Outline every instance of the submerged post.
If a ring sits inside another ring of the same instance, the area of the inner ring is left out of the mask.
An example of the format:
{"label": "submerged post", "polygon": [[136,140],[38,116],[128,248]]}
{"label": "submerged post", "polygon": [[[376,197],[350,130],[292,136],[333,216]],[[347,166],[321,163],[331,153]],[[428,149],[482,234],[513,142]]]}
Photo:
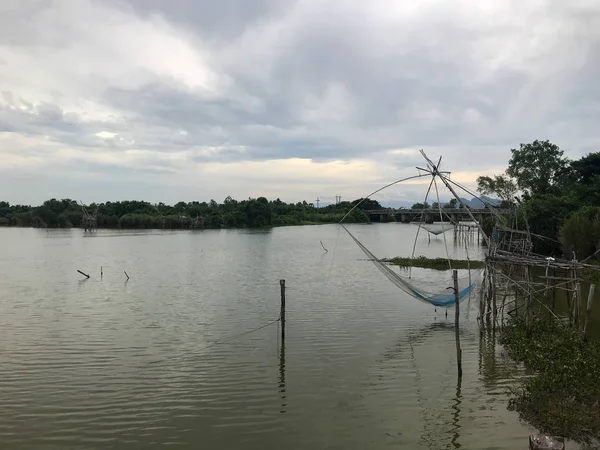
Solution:
{"label": "submerged post", "polygon": [[87,278],[85,279],[89,279],[90,277],[91,276],[85,273],[80,270],[78,270],[76,271]]}
{"label": "submerged post", "polygon": [[282,343],[285,338],[285,321],[286,323],[285,316],[285,280],[281,278],[280,283],[281,306],[280,313],[281,331]]}
{"label": "submerged post", "polygon": [[455,268],[453,271],[454,292],[455,300],[455,334],[457,355],[458,377],[460,380],[462,377],[462,353],[460,345],[459,326],[459,301],[458,278],[458,272]]}

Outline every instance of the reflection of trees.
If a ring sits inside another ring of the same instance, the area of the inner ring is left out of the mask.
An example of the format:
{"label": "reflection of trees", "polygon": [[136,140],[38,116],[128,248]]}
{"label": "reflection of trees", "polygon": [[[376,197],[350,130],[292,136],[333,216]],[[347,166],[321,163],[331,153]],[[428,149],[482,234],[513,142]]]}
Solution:
{"label": "reflection of trees", "polygon": [[[435,345],[438,341],[454,342],[454,324],[450,322],[436,322],[411,330],[403,336],[391,347],[385,350],[378,361],[378,365],[384,366],[397,361],[404,361],[409,367],[414,381],[409,381],[416,398],[416,407],[415,414],[419,414],[421,426],[420,437],[420,446],[427,448],[459,448],[463,445],[461,441],[461,434],[468,424],[470,412],[465,409],[461,380],[455,378],[456,369],[453,363],[441,373],[423,372],[423,364],[419,365],[418,359],[427,358],[428,354],[423,355],[423,344]],[[461,341],[472,341],[476,339],[475,333],[479,333],[478,364],[478,375],[484,389],[489,392],[496,391],[500,393],[506,380],[512,379],[518,366],[506,356],[502,356],[497,347],[497,332],[492,329],[484,329],[481,333],[464,328],[460,330]],[[444,397],[436,394],[437,386],[447,393]],[[378,383],[387,383],[386,379],[379,379]],[[437,383],[433,377],[439,377]],[[450,379],[457,380],[449,383]]]}
{"label": "reflection of trees", "polygon": [[[454,324],[447,322],[435,322],[417,329],[419,330],[410,331],[403,340],[399,341],[393,348],[387,350],[384,354],[382,360],[384,361],[393,359],[398,357],[406,348],[406,343],[416,344],[420,344],[426,341],[427,339],[436,334],[443,331],[451,333],[454,339]],[[461,328],[460,331],[460,337],[466,336],[465,337],[472,335],[468,330]]]}
{"label": "reflection of trees", "polygon": [[500,357],[500,361],[498,360],[497,341],[497,331],[491,327],[481,330],[479,342],[479,369],[480,379],[483,385],[487,389],[492,390],[500,384],[514,377],[518,364],[512,361],[507,355],[503,354]]}

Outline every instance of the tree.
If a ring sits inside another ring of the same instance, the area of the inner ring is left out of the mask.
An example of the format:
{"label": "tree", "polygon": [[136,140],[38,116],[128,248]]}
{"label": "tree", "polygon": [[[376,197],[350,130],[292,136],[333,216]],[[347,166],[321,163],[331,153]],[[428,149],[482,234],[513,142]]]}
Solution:
{"label": "tree", "polygon": [[458,206],[458,202],[456,198],[452,198],[448,203],[444,204],[443,208],[448,209],[454,209],[460,206],[459,204]]}
{"label": "tree", "polygon": [[481,176],[477,178],[477,191],[484,195],[495,195],[503,201],[511,205],[517,192],[517,185],[513,179],[505,175],[496,175],[492,177],[486,176]]}
{"label": "tree", "polygon": [[365,210],[373,210],[382,209],[382,208],[381,204],[377,201],[372,199],[365,199],[362,198],[355,200],[350,204],[354,207],[357,203],[361,202],[359,206],[358,205],[358,209]]}
{"label": "tree", "polygon": [[578,206],[577,202],[570,197],[560,197],[548,195],[539,195],[527,201],[524,211],[527,217],[530,229],[532,233],[550,238],[552,239],[533,239],[535,253],[551,256],[558,256],[562,254],[562,247],[560,243],[556,241],[559,237],[559,231],[565,220]]}
{"label": "tree", "polygon": [[229,212],[234,211],[237,207],[238,202],[231,197],[232,196],[227,196],[224,201],[223,204],[224,209]]}
{"label": "tree", "polygon": [[175,204],[173,208],[174,208],[175,212],[179,214],[183,214],[187,208],[187,204],[185,202],[181,201],[176,204]]}
{"label": "tree", "polygon": [[569,165],[568,159],[563,157],[563,151],[556,145],[547,141],[540,141],[536,140],[529,144],[520,144],[520,149],[511,149],[512,156],[506,171],[507,175],[515,179],[519,188],[528,196],[543,194],[559,193],[560,184],[565,183]]}
{"label": "tree", "polygon": [[564,254],[570,256],[571,252],[575,251],[578,259],[584,259],[594,254],[598,249],[600,245],[600,207],[585,206],[573,214],[565,221],[560,230],[560,239],[562,243]]}
{"label": "tree", "polygon": [[587,155],[578,160],[571,162],[570,169],[570,174],[571,190],[583,205],[600,205],[600,152],[595,152]]}
{"label": "tree", "polygon": [[594,180],[598,176],[600,176],[600,152],[593,152],[575,161],[571,162],[572,175],[576,182],[583,183],[588,183]]}
{"label": "tree", "polygon": [[416,203],[411,206],[411,209],[429,209],[430,207],[429,203],[427,202],[423,202],[425,203]]}
{"label": "tree", "polygon": [[246,205],[246,225],[249,227],[260,227],[267,226],[272,224],[272,215],[271,206],[265,197],[260,197],[256,199],[249,200]]}

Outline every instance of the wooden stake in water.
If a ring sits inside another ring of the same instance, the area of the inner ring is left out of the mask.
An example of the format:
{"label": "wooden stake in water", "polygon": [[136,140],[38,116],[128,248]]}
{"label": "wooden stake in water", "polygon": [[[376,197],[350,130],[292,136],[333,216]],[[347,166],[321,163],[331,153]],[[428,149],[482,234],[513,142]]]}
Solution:
{"label": "wooden stake in water", "polygon": [[495,327],[497,318],[497,285],[496,272],[495,269],[492,273],[492,277],[491,281],[492,287],[492,318],[493,316],[492,322],[494,327]]}
{"label": "wooden stake in water", "polygon": [[326,249],[324,245],[321,240],[320,243],[325,252],[328,253],[327,247]]}
{"label": "wooden stake in water", "polygon": [[91,276],[79,270],[76,271],[86,277],[86,279],[89,279],[90,277]]}
{"label": "wooden stake in water", "polygon": [[281,279],[280,281],[281,297],[281,308],[280,312],[281,332],[281,343],[279,357],[279,390],[281,398],[281,413],[285,413],[287,408],[287,402],[285,370],[285,280]]}
{"label": "wooden stake in water", "polygon": [[577,297],[576,310],[576,325],[578,329],[581,329],[581,301],[582,297],[581,290],[581,283],[577,281],[576,286],[576,293]]}
{"label": "wooden stake in water", "polygon": [[584,328],[583,333],[586,334],[589,318],[591,314],[592,305],[595,293],[596,284],[591,284],[589,290],[587,302],[586,313]]}
{"label": "wooden stake in water", "polygon": [[458,374],[458,378],[461,379],[462,377],[462,353],[460,345],[459,326],[459,301],[458,278],[458,272],[455,268],[453,271],[454,292],[455,298],[455,334],[456,342],[457,358]]}
{"label": "wooden stake in water", "polygon": [[285,280],[281,278],[280,283],[280,290],[281,304],[280,315],[281,329],[281,333],[282,343],[285,338],[285,321],[286,323],[285,316]]}

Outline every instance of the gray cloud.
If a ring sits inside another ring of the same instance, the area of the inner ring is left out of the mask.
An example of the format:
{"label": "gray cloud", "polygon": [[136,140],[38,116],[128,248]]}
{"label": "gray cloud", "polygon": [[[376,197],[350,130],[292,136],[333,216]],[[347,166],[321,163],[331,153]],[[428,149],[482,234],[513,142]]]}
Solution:
{"label": "gray cloud", "polygon": [[215,2],[180,0],[170,1],[168,5],[163,0],[113,0],[115,5],[124,9],[130,8],[142,17],[147,18],[158,15],[174,23],[177,27],[182,27],[204,39],[227,41],[239,36],[249,28],[259,26],[262,22],[275,19],[287,9],[291,8],[294,2],[289,0],[255,0],[251,1],[237,0],[226,0]]}
{"label": "gray cloud", "polygon": [[[131,172],[177,176],[197,164],[199,171],[211,164],[222,164],[222,186],[210,185],[225,192],[229,180],[226,169],[233,163],[306,158],[321,163],[335,160],[372,162],[368,183],[393,175],[392,170],[406,171],[421,163],[416,152],[394,150],[425,148],[434,154],[443,154],[446,168],[475,172],[501,169],[508,159],[510,148],[534,139],[553,139],[574,157],[593,149],[598,137],[595,116],[600,110],[600,90],[596,85],[600,70],[600,6],[587,2],[520,2],[518,9],[503,2],[490,2],[478,9],[462,2],[415,3],[412,7],[384,1],[371,5],[356,0],[321,2],[308,0],[204,1],[113,0],[106,2],[83,0],[69,9],[59,2],[8,2],[0,7],[0,58],[5,68],[0,75],[0,132],[13,142],[38,139],[24,148],[4,151],[22,171],[25,157],[47,158],[46,165],[53,166],[52,152],[68,160],[59,163],[73,171],[101,173],[122,181]],[[293,181],[317,184],[316,180],[305,174]],[[272,175],[273,196],[282,180]]]}

